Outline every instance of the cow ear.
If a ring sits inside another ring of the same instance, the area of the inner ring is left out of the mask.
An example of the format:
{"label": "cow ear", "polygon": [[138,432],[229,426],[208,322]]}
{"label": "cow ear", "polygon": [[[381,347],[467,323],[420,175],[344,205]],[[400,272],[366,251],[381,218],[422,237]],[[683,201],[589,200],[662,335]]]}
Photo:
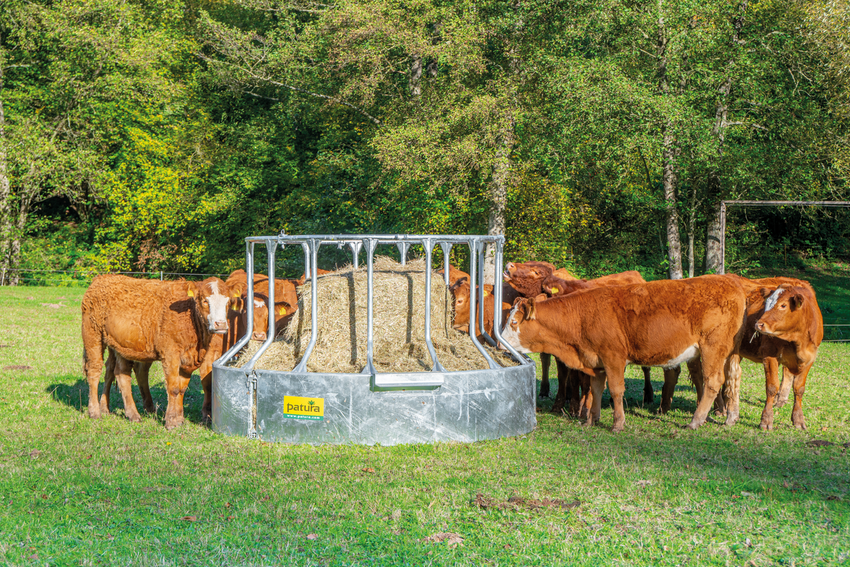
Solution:
{"label": "cow ear", "polygon": [[236,298],[246,294],[247,290],[247,282],[235,282],[230,284],[230,293],[231,297]]}
{"label": "cow ear", "polygon": [[535,299],[528,299],[525,305],[525,312],[527,320],[536,320],[536,314]]}
{"label": "cow ear", "polygon": [[194,282],[191,281],[187,282],[187,296],[191,298],[195,297],[197,293],[197,286]]}
{"label": "cow ear", "polygon": [[798,293],[790,298],[791,309],[794,310],[799,309],[803,305],[804,299],[801,294]]}
{"label": "cow ear", "polygon": [[773,289],[762,287],[759,291],[763,298],[766,298],[775,290]]}
{"label": "cow ear", "polygon": [[453,292],[457,289],[462,286],[467,279],[466,277],[461,277],[452,284],[449,289]]}

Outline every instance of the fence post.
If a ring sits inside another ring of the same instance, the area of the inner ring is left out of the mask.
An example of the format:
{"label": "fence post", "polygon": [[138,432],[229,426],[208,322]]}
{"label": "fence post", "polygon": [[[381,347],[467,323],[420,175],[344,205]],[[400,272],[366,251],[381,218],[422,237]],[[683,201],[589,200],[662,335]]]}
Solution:
{"label": "fence post", "polygon": [[0,276],[0,286],[3,286],[5,282],[5,278],[6,268],[5,265],[2,270],[2,276]]}
{"label": "fence post", "polygon": [[164,271],[160,270],[160,280],[163,281],[163,272]]}

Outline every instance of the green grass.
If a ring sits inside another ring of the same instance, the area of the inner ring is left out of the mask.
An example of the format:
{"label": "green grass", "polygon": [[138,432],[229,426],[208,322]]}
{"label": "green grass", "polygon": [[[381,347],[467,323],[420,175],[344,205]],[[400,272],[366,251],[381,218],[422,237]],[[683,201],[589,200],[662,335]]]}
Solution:
{"label": "green grass", "polygon": [[[695,394],[683,377],[670,414],[659,417],[656,404],[643,408],[640,370],[629,368],[625,433],[612,434],[610,400],[604,399],[601,426],[585,430],[574,418],[538,412],[539,427],[530,435],[487,442],[388,447],[284,445],[220,436],[199,423],[202,398],[199,381],[193,380],[187,400],[187,425],[167,433],[162,423],[165,400],[159,364],[152,373],[153,395],[163,409],[133,425],[124,418],[117,390],[113,392],[114,415],[96,421],[86,418],[87,390],[82,373],[79,305],[82,288],[0,288],[0,427],[0,562],[9,565],[752,565],[850,565],[850,456],[843,444],[850,443],[850,345],[825,343],[810,377],[804,404],[808,432],[792,428],[789,405],[777,410],[776,430],[766,434],[757,428],[765,395],[760,366],[744,361],[741,421],[731,429],[711,422],[695,432],[683,429],[695,407]],[[426,541],[429,536],[448,531],[464,538],[460,546]],[[536,506],[545,499],[579,503],[576,507]],[[831,442],[828,446],[809,446],[814,439]],[[33,367],[28,370],[3,370],[12,365]],[[488,508],[474,504],[479,493]],[[652,372],[660,391],[661,372]],[[41,303],[64,304],[55,309]]]}

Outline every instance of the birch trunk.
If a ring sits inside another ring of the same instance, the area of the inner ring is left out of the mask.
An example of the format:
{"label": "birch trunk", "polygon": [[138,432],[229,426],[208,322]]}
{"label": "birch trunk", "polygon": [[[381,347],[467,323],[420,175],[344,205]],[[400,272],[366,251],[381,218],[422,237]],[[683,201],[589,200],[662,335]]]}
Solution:
{"label": "birch trunk", "polygon": [[5,118],[3,103],[3,79],[2,58],[0,58],[0,272],[7,273],[9,266],[9,255],[12,230],[11,197],[10,182],[8,177],[7,150],[7,140]]}

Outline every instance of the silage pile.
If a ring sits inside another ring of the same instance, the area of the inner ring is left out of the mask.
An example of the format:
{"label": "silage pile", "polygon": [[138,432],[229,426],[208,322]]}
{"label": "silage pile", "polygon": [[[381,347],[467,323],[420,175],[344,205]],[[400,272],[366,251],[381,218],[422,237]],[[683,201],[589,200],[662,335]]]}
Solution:
{"label": "silage pile", "polygon": [[[429,371],[434,366],[425,343],[424,322],[426,305],[424,260],[411,260],[404,266],[390,258],[378,256],[375,260],[373,271],[374,298],[373,311],[373,363],[377,371],[384,373]],[[366,365],[367,304],[367,271],[363,266],[356,270],[348,267],[333,273],[318,277],[318,332],[316,345],[307,364],[308,371],[327,373],[359,373]],[[449,371],[487,369],[488,365],[467,334],[451,328],[453,300],[444,283],[442,276],[434,273],[431,280],[431,339],[439,361]],[[311,338],[311,285],[309,281],[298,289],[299,307],[287,326],[256,364],[256,368],[290,372],[300,360]],[[517,366],[512,358],[486,345],[490,355],[502,366]],[[261,343],[252,340],[234,364],[239,366],[257,351]]]}

